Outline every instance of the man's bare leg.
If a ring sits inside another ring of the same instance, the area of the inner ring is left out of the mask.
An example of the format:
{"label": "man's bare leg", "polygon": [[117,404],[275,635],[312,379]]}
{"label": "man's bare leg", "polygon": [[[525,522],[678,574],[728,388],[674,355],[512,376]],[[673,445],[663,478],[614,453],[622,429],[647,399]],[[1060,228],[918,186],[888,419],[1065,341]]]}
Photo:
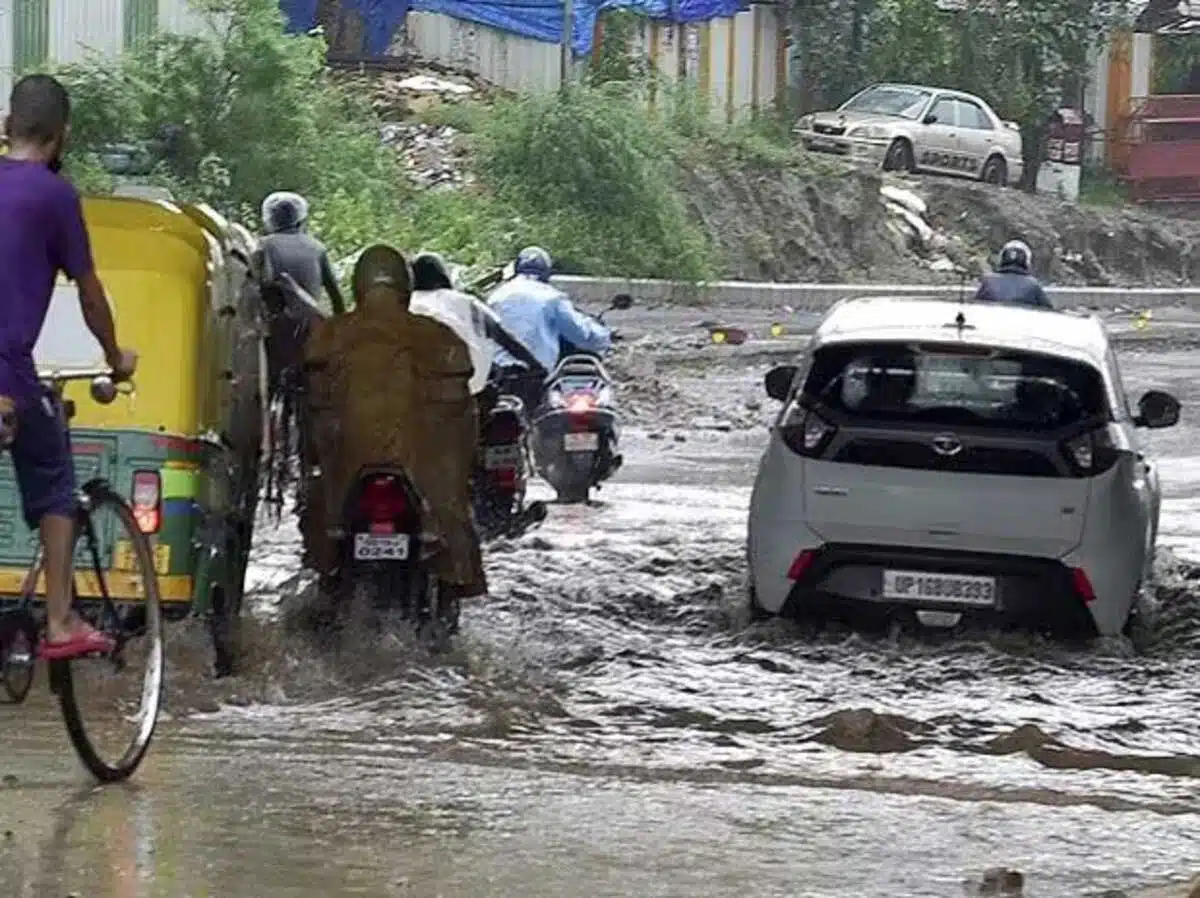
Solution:
{"label": "man's bare leg", "polygon": [[45,575],[48,613],[47,634],[49,642],[63,642],[87,626],[72,610],[73,549],[74,523],[69,516],[48,514],[41,519],[40,531],[45,553]]}

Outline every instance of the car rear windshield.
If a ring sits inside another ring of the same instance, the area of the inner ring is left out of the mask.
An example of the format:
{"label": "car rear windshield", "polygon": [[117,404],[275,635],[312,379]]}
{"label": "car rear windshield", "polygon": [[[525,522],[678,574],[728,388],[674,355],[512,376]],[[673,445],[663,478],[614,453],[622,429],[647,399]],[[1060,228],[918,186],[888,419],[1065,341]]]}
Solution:
{"label": "car rear windshield", "polygon": [[847,102],[841,107],[841,111],[849,111],[887,115],[893,115],[915,120],[930,97],[932,92],[911,88],[888,85],[882,85],[869,88]]}
{"label": "car rear windshield", "polygon": [[834,345],[818,350],[804,387],[804,395],[821,406],[855,418],[923,424],[933,427],[979,426],[1038,431],[1056,430],[1089,419],[1110,417],[1101,373],[1087,364],[1049,355],[958,344],[871,343]]}

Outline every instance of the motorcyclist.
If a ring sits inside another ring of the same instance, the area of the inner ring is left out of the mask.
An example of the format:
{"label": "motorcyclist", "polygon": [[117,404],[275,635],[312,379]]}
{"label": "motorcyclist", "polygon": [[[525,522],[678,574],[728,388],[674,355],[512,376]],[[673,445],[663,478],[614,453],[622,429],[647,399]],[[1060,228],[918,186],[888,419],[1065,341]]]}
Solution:
{"label": "motorcyclist", "polygon": [[497,347],[543,380],[549,372],[534,354],[512,333],[507,329],[492,309],[470,294],[456,290],[447,264],[441,256],[432,252],[421,252],[412,258],[413,288],[410,309],[413,313],[429,316],[451,328],[466,342],[470,350],[474,369],[470,383],[471,394],[478,396],[488,383]]}
{"label": "motorcyclist", "polygon": [[[515,276],[494,290],[488,298],[488,304],[506,328],[527,346],[545,369],[552,371],[558,363],[564,341],[584,352],[604,353],[611,347],[612,335],[608,328],[575,308],[565,293],[550,285],[553,261],[547,250],[532,246],[521,250],[514,263]],[[524,377],[527,385],[520,395],[531,408],[541,399],[540,383],[536,389],[529,383],[529,370],[509,353],[502,351],[496,355],[495,364],[502,379],[519,380]]]}
{"label": "motorcyclist", "polygon": [[443,548],[432,557],[444,597],[458,599],[486,593],[478,537],[471,518],[470,479],[476,453],[474,404],[468,386],[472,371],[469,346],[451,328],[427,315],[411,313],[412,276],[408,261],[393,248],[379,244],[361,253],[352,280],[355,311],[316,323],[306,345],[306,394],[316,457],[320,467],[319,494],[302,526],[308,562],[325,576],[336,576],[339,564],[327,537],[356,477],[363,468],[380,465],[405,470],[422,501],[423,529]]}
{"label": "motorcyclist", "polygon": [[319,299],[322,286],[328,294],[335,314],[344,314],[345,304],[325,246],[305,231],[309,207],[303,196],[289,191],[278,191],[269,195],[263,202],[261,211],[265,235],[260,242],[268,278],[286,274],[314,300]]}
{"label": "motorcyclist", "polygon": [[1032,275],[1033,259],[1032,252],[1027,244],[1020,240],[1011,240],[1002,247],[996,271],[983,277],[975,297],[976,302],[994,302],[1030,306],[1049,309],[1054,308],[1037,278]]}

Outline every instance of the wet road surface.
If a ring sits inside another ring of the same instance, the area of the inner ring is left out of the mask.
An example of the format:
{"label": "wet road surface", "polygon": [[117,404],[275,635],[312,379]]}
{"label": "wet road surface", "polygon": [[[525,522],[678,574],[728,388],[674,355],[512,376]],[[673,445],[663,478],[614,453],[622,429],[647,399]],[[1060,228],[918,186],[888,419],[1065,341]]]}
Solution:
{"label": "wet road surface", "polygon": [[[613,320],[634,339],[616,358],[630,412],[625,467],[593,507],[555,507],[541,530],[489,552],[493,597],[465,610],[462,643],[448,659],[421,659],[402,638],[360,633],[341,650],[318,655],[289,622],[306,599],[291,526],[263,527],[252,573],[257,612],[245,674],[233,681],[207,681],[200,633],[190,626],[172,636],[169,718],[134,785],[89,790],[43,687],[23,710],[0,708],[6,728],[0,772],[0,896],[96,898],[450,896],[952,896],[987,868],[1005,866],[1025,873],[1027,895],[1074,898],[1120,888],[1135,896],[1200,873],[1200,610],[1189,559],[1200,559],[1195,418],[1198,328],[1185,312],[1159,311],[1147,330],[1114,315],[1125,376],[1134,397],[1150,385],[1173,390],[1185,404],[1184,423],[1151,439],[1165,483],[1157,640],[1141,657],[1119,639],[1081,651],[1022,637],[981,634],[951,639],[804,632],[785,621],[749,626],[743,610],[745,512],[756,459],[775,407],[761,396],[761,373],[802,346],[810,316],[786,315],[787,334],[737,347],[712,346],[695,326],[713,312],[650,310]],[[764,336],[773,314],[759,311],[729,318]]]}

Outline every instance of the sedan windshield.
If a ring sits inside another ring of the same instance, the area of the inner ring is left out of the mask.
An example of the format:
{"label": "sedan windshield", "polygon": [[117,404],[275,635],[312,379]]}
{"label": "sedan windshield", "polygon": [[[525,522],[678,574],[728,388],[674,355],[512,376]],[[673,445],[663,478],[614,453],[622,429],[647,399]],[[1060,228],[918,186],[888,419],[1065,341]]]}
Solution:
{"label": "sedan windshield", "polygon": [[843,104],[839,111],[889,115],[915,120],[931,96],[931,92],[915,88],[892,85],[876,85],[862,92]]}

